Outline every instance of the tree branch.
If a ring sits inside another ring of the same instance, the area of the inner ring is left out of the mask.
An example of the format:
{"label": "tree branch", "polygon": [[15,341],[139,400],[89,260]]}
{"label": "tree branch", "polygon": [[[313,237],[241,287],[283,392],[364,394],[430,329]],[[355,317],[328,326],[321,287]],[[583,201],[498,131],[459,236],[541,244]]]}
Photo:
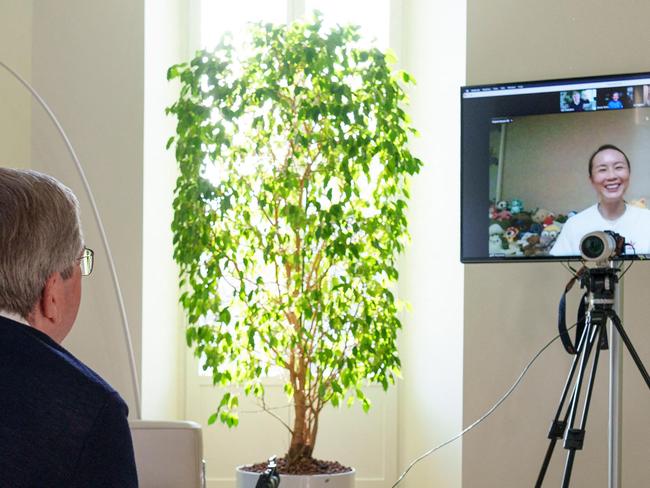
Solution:
{"label": "tree branch", "polygon": [[269,414],[277,420],[288,430],[291,435],[293,435],[293,429],[282,419],[273,412],[271,408],[267,408],[263,395],[260,399],[262,403],[261,407],[265,413]]}

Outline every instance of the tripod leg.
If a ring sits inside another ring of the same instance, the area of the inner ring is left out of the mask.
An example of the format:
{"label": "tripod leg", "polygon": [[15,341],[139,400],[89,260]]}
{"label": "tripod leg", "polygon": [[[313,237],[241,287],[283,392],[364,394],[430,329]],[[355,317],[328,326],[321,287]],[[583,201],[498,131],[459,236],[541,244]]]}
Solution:
{"label": "tripod leg", "polygon": [[620,319],[614,310],[610,310],[609,315],[611,320],[628,350],[647,385],[650,389],[650,376],[645,368],[632,343],[624,329]]}
{"label": "tripod leg", "polygon": [[570,450],[567,456],[567,460],[566,460],[564,473],[562,485],[562,488],[569,488],[569,484],[575,455],[575,450]]}
{"label": "tripod leg", "polygon": [[[551,460],[554,449],[558,439],[563,437],[568,414],[568,409],[562,421],[558,419],[560,413],[559,410],[551,426],[548,436],[550,440],[535,486],[535,488],[541,488],[549,465]],[[565,399],[567,391],[565,390],[563,393],[560,405],[560,410]],[[568,382],[570,382],[575,371],[575,367],[572,367]],[[574,359],[574,365],[577,364],[576,359]]]}
{"label": "tripod leg", "polygon": [[571,409],[571,405],[569,405],[563,419],[560,420],[561,413],[569,391],[580,358],[588,342],[589,332],[591,328],[590,313],[586,318],[585,326],[578,344],[577,352],[573,359],[567,379],[563,389],[557,410],[549,431],[548,437],[550,441],[534,488],[541,488],[547,470],[551,460],[554,449],[558,439],[561,439],[564,435],[568,416]]}
{"label": "tripod leg", "polygon": [[[601,341],[605,330],[603,318],[599,317],[595,324],[590,332],[590,338],[584,353],[580,360],[580,369],[574,390],[574,395],[571,402],[571,410],[569,416],[569,423],[565,435],[564,447],[569,450],[566,460],[562,488],[568,488],[576,450],[582,449],[584,440],[586,422],[596,373]],[[598,340],[598,344],[591,368],[580,425],[578,429],[573,429],[580,397],[580,391],[584,380],[584,376],[592,349],[596,340]]]}
{"label": "tripod leg", "polygon": [[[593,391],[597,367],[600,354],[601,348],[597,346],[596,350],[590,376],[584,403],[580,429],[584,432],[586,425],[591,400]],[[603,321],[599,328],[599,338],[598,343],[601,344],[606,336],[606,332],[605,321]]]}

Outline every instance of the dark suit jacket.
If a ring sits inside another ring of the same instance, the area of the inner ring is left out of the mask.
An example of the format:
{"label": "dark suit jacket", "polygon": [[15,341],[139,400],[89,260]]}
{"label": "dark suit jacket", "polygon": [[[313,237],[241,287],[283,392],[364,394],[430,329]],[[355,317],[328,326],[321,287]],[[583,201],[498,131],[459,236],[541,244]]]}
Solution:
{"label": "dark suit jacket", "polygon": [[118,393],[99,376],[46,335],[28,326],[0,317],[0,486],[13,488],[32,487],[137,487],[137,478],[132,442],[127,420],[128,408]]}

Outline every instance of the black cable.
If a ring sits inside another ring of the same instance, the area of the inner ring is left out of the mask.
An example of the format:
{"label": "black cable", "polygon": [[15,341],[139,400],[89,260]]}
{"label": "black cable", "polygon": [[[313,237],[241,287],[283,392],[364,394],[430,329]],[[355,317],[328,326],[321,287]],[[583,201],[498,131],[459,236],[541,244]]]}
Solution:
{"label": "black cable", "polygon": [[561,263],[574,277],[578,274],[578,270],[577,270],[571,266],[569,262],[563,262]]}
{"label": "black cable", "polygon": [[[513,392],[519,384],[532,365],[544,351],[561,336],[558,334],[538,351],[525,367],[517,379],[513,384],[499,400],[481,417],[463,430],[457,435],[426,452],[412,462],[393,485],[391,488],[395,488],[405,477],[412,468],[419,462],[443,447],[463,436],[490,416]],[[577,322],[571,326],[566,330],[571,330],[577,326]]]}
{"label": "black cable", "polygon": [[620,280],[628,271],[632,266],[634,263],[634,261],[630,261],[630,262],[624,270],[623,270],[618,278]]}

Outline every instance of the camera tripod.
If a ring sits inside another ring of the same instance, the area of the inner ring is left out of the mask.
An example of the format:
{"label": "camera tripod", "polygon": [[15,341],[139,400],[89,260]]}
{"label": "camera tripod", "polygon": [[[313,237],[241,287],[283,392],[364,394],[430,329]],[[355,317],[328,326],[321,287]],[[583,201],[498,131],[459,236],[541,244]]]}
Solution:
{"label": "camera tripod", "polygon": [[[607,348],[607,336],[606,325],[609,319],[612,324],[612,334],[617,331],[650,390],[650,377],[626,332],[620,319],[613,308],[615,289],[618,279],[616,267],[589,268],[581,278],[581,286],[587,290],[587,310],[584,324],[564,388],[561,395],[559,404],[548,435],[550,442],[535,487],[541,488],[549,464],[558,439],[564,438],[564,448],[568,451],[563,475],[562,488],[568,488],[576,451],[582,449],[585,435],[585,430],[598,362],[600,350]],[[586,390],[582,405],[582,412],[579,425],[575,427],[581,396],[581,391],[585,385],[585,379],[587,377]],[[587,370],[592,351],[594,355],[588,375]],[[566,411],[564,405],[570,393],[571,392]],[[573,378],[577,371],[577,378],[573,384]]]}

